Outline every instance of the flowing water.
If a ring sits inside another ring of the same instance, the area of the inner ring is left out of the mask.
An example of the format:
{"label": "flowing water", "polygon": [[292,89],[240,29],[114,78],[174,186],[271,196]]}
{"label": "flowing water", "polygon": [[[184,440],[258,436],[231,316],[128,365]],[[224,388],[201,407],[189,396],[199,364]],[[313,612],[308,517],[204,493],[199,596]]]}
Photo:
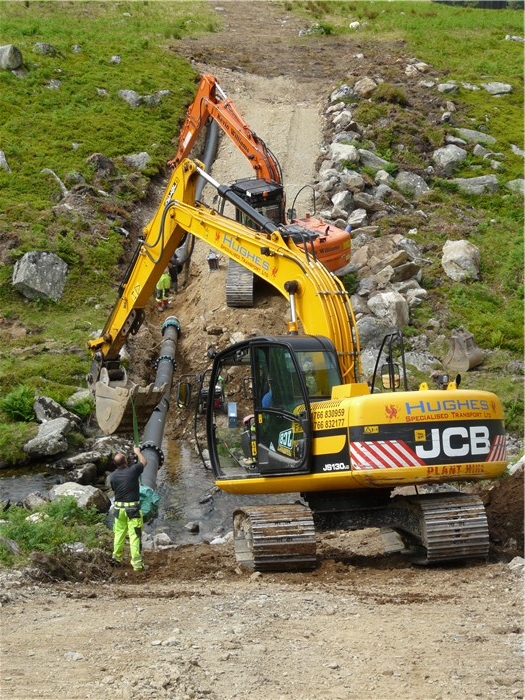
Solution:
{"label": "flowing water", "polygon": [[[242,505],[288,502],[293,501],[294,493],[283,496],[235,496],[218,490],[215,486],[212,472],[205,469],[194,449],[188,444],[165,438],[162,444],[165,461],[157,476],[157,490],[161,498],[158,518],[145,525],[145,532],[153,533],[166,532],[175,543],[182,544],[208,541],[232,529],[232,513],[235,508]],[[38,492],[44,494],[57,484],[67,481],[67,471],[53,471],[48,465],[36,465],[29,468],[0,471],[0,502],[9,499],[14,503],[21,502],[29,493]],[[192,533],[186,527],[191,521],[199,524],[199,532]]]}

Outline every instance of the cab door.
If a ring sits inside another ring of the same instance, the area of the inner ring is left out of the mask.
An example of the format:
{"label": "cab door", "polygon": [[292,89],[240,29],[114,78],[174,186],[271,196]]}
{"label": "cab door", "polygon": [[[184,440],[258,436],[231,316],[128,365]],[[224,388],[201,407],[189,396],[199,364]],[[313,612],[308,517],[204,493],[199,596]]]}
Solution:
{"label": "cab door", "polygon": [[[228,408],[228,417],[215,411],[212,405],[208,403],[208,442],[212,466],[218,478],[247,478],[251,476],[284,475],[308,472],[311,447],[311,418],[306,386],[292,349],[288,345],[267,338],[238,344],[222,352],[216,357],[210,382],[217,382],[220,376],[225,382],[225,391]],[[232,418],[231,404],[235,404],[237,413],[236,420]]]}

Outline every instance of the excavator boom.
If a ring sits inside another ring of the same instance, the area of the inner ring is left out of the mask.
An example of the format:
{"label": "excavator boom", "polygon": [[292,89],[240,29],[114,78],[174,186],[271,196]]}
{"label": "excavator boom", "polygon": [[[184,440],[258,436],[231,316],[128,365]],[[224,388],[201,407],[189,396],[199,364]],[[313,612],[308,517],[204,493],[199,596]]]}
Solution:
{"label": "excavator boom", "polygon": [[[144,310],[165,267],[186,233],[190,232],[231,259],[238,262],[276,288],[290,301],[306,332],[332,338],[338,352],[345,382],[357,381],[359,351],[355,323],[348,295],[340,281],[322,263],[297,246],[285,226],[278,227],[270,220],[254,210],[227,186],[218,186],[219,194],[244,212],[262,231],[254,230],[220,215],[214,210],[202,204],[195,205],[195,189],[199,174],[206,175],[203,169],[190,160],[184,160],[174,170],[157,211],[144,230],[144,239],[140,241],[132,261],[119,288],[119,297],[100,337],[87,342],[94,356],[88,382],[95,394],[100,427],[106,432],[119,432],[129,427],[130,401],[126,386],[127,378],[119,362],[119,354],[128,336],[137,333],[144,317]],[[135,389],[135,409],[140,418],[161,396],[163,387],[149,387],[142,391]],[[297,332],[297,323],[294,317],[290,330]]]}
{"label": "excavator boom", "polygon": [[282,179],[281,169],[277,161],[263,142],[251,129],[221,88],[218,79],[211,75],[205,73],[201,78],[194,101],[190,106],[179,135],[179,146],[175,157],[167,164],[176,168],[189,155],[196,141],[209,119],[215,120],[223,131],[250,162],[258,178],[262,178],[280,183]]}

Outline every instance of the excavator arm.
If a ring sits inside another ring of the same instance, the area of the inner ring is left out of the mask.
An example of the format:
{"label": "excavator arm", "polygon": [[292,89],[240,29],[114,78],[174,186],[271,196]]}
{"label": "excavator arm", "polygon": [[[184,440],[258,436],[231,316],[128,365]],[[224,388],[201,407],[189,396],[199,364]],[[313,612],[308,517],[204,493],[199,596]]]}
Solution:
{"label": "excavator arm", "polygon": [[217,79],[213,75],[205,74],[201,78],[195,99],[189,108],[179,135],[179,147],[175,157],[167,164],[177,167],[190,153],[193,146],[210,118],[214,120],[250,162],[258,178],[266,179],[278,183],[282,183],[282,174],[278,162],[263,142],[250,128],[221,88]]}
{"label": "excavator arm", "polygon": [[[291,319],[288,325],[288,332],[296,335],[299,319],[306,334],[326,336],[332,340],[337,351],[344,383],[357,382],[359,371],[359,351],[355,321],[347,293],[340,281],[312,255],[297,246],[284,225],[278,227],[269,219],[253,209],[227,186],[219,185],[195,162],[185,159],[174,169],[158,210],[147,227],[119,288],[119,296],[101,335],[87,343],[94,357],[88,380],[97,400],[97,419],[101,428],[107,432],[118,432],[120,422],[115,416],[122,414],[122,425],[128,425],[130,395],[134,398],[140,424],[144,422],[160,397],[163,387],[148,387],[143,393],[135,384],[128,388],[129,382],[119,360],[120,352],[127,338],[137,332],[144,318],[146,306],[164,269],[185,234],[189,232],[271,284],[290,301]],[[195,203],[195,187],[200,174],[215,186],[221,196],[231,202],[253,221],[258,230],[228,219],[205,205]]]}

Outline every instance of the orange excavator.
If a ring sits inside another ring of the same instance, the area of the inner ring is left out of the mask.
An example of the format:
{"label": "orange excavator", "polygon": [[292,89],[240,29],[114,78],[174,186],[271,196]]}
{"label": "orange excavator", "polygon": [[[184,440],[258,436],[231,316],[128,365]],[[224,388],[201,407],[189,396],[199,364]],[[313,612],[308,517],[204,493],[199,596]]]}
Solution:
{"label": "orange excavator", "polygon": [[[190,153],[198,138],[210,121],[218,125],[250,163],[255,173],[255,177],[236,180],[231,184],[232,190],[254,209],[278,224],[285,224],[299,247],[308,248],[308,252],[321,262],[332,272],[342,269],[350,262],[351,246],[350,232],[308,215],[286,222],[285,201],[282,172],[279,162],[261,138],[257,136],[243,118],[221,87],[216,77],[205,73],[201,78],[195,99],[189,107],[179,135],[179,146],[176,155],[168,164],[177,167]],[[253,303],[253,274],[237,263],[230,261],[226,286],[226,299],[229,307],[251,307]],[[236,208],[236,219],[251,228],[253,223]],[[209,172],[211,164],[203,159]]]}

